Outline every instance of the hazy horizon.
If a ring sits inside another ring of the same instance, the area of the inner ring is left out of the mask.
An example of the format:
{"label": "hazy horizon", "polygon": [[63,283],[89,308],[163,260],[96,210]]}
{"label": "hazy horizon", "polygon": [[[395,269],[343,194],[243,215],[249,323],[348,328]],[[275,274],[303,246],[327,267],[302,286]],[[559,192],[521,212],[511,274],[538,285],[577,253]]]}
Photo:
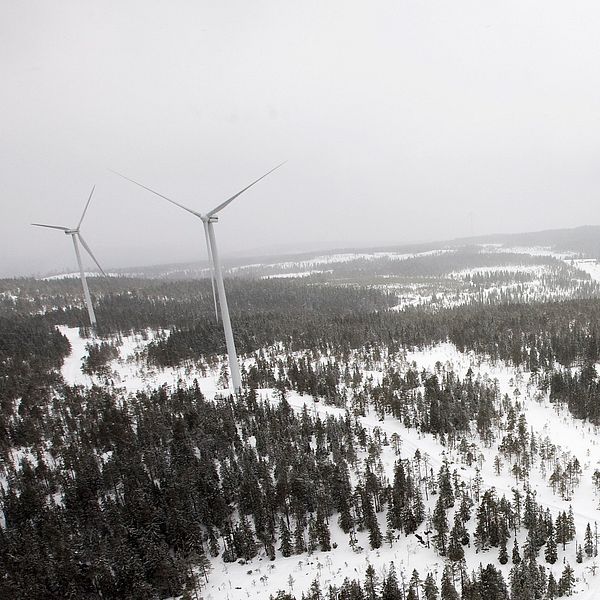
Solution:
{"label": "hazy horizon", "polygon": [[104,268],[203,261],[206,247],[199,220],[108,171],[113,168],[198,211],[207,211],[283,160],[288,163],[243,195],[222,213],[216,236],[223,256],[255,255],[258,248],[367,247],[447,240],[464,236],[533,231],[598,224],[600,122],[597,118],[600,90],[599,5],[588,0],[575,4],[554,0],[543,4],[509,0],[501,5],[461,0],[457,2],[346,2],[289,4],[267,0],[249,3],[165,5],[157,2],[130,1],[113,6],[64,1],[57,5],[38,2],[4,5],[0,42],[0,67],[3,77],[0,206],[0,277],[74,269],[73,245],[59,232],[36,229],[30,222],[76,225],[92,185],[98,186],[82,231]]}

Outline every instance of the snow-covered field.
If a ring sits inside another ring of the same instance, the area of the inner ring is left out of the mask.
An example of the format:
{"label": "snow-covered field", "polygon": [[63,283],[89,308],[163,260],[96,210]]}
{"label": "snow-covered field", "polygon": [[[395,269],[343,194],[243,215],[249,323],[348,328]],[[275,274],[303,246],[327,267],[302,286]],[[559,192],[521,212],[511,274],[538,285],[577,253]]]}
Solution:
{"label": "snow-covered field", "polygon": [[[600,439],[597,428],[573,419],[566,410],[558,411],[540,391],[530,373],[517,370],[502,363],[491,364],[485,357],[461,353],[450,342],[422,350],[416,350],[396,359],[395,367],[403,371],[413,364],[432,373],[451,369],[462,378],[470,367],[475,375],[496,385],[500,393],[520,400],[529,426],[537,436],[548,436],[562,451],[578,458],[583,470],[581,482],[569,502],[554,494],[537,463],[529,474],[529,484],[537,492],[537,502],[551,509],[553,516],[573,505],[578,542],[582,543],[585,524],[599,521],[598,501],[592,485],[592,474],[600,465]],[[317,578],[325,591],[329,584],[341,584],[345,577],[363,579],[367,563],[372,564],[380,578],[392,560],[399,574],[408,579],[415,568],[423,575],[427,570],[440,574],[445,561],[433,550],[422,546],[415,537],[401,535],[391,546],[386,542],[377,550],[370,550],[366,532],[359,533],[356,552],[349,547],[347,537],[332,519],[330,524],[332,540],[338,546],[329,552],[317,552],[284,558],[279,554],[273,563],[261,554],[246,564],[224,563],[218,558],[212,560],[212,572],[202,594],[205,600],[265,599],[279,590],[291,591],[299,597]],[[135,358],[152,338],[152,332],[145,336],[124,337],[119,359],[111,363],[112,382],[127,393],[164,384],[175,387],[179,381],[190,383],[196,378],[203,393],[210,398],[225,391],[217,388],[218,369],[204,374],[194,366],[175,369],[150,369]],[[371,433],[377,428],[389,438],[396,432],[402,440],[402,457],[411,457],[417,449],[428,455],[432,468],[437,471],[445,456],[464,482],[475,477],[475,464],[467,466],[457,451],[450,451],[433,436],[411,429],[389,416],[382,420],[372,411],[359,419]],[[550,568],[558,580],[565,560],[575,569],[577,580],[577,598],[588,599],[600,597],[600,576],[593,576],[592,572],[600,571],[597,558],[584,558],[582,565],[575,562],[575,544],[570,542],[564,552],[559,546],[557,563]],[[498,439],[488,448],[479,442],[477,451],[485,488],[495,488],[499,496],[506,494],[508,498],[517,484],[506,463],[497,475],[494,465]],[[87,341],[80,338],[77,329],[62,327],[61,331],[69,338],[73,352],[64,365],[62,373],[67,383],[84,385],[108,383],[82,374],[80,368]],[[497,548],[479,554],[472,545],[464,550],[469,571],[493,561],[507,578],[512,565],[499,566],[497,562]],[[287,401],[298,411],[304,406],[321,415],[344,414],[344,410],[313,401],[311,397],[290,393]],[[383,446],[382,461],[389,478],[397,457],[391,446]],[[387,365],[383,361],[373,367],[369,374],[378,379]],[[259,390],[262,397],[272,402],[278,402],[272,389]],[[378,515],[381,530],[386,531],[385,512]],[[521,549],[525,541],[522,531],[518,540]]]}
{"label": "snow-covered field", "polygon": [[597,260],[593,259],[581,259],[577,260],[572,261],[576,267],[588,273],[594,281],[600,281],[600,264]]}

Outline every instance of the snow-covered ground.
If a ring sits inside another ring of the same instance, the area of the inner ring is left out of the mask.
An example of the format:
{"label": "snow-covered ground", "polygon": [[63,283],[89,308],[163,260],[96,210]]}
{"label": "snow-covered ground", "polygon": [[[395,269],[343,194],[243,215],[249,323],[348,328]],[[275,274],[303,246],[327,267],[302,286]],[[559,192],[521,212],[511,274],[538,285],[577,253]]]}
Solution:
{"label": "snow-covered ground", "polygon": [[[68,273],[59,274],[43,277],[42,280],[44,281],[48,281],[65,279],[74,278],[80,278],[80,272],[70,272]],[[104,276],[103,274],[97,271],[86,271],[85,274],[86,278],[99,277]],[[117,273],[107,273],[108,276],[114,277],[118,277],[120,275]]]}
{"label": "snow-covered ground", "polygon": [[486,275],[503,273],[512,274],[522,273],[527,274],[533,274],[540,276],[544,273],[552,271],[548,265],[495,265],[493,266],[468,268],[451,272],[448,276],[453,278],[464,279],[465,277],[477,275]]}
{"label": "snow-covered ground", "polygon": [[316,266],[367,260],[369,261],[385,259],[401,261],[423,256],[439,255],[454,251],[454,249],[446,248],[447,249],[425,251],[416,253],[382,252],[363,252],[341,253],[322,255],[303,260],[274,262],[270,263],[258,263],[230,268],[229,272],[234,273],[241,270],[263,268],[284,271],[302,269],[306,271],[312,270]]}
{"label": "snow-covered ground", "polygon": [[593,259],[581,259],[573,261],[574,266],[588,273],[594,281],[600,281],[600,264],[597,260]]}
{"label": "snow-covered ground", "polygon": [[[451,369],[463,378],[470,367],[475,375],[497,386],[500,393],[522,402],[528,424],[537,435],[548,436],[562,451],[578,458],[583,468],[581,483],[569,502],[555,495],[537,465],[529,473],[530,486],[537,492],[537,502],[551,509],[553,516],[573,505],[578,541],[582,543],[585,526],[600,521],[597,498],[592,485],[592,474],[600,464],[600,439],[597,428],[572,418],[566,410],[557,410],[537,387],[531,374],[500,363],[492,364],[483,357],[458,351],[454,345],[447,343],[409,352],[396,360],[395,367],[405,371],[411,363],[430,372]],[[367,563],[372,564],[380,578],[392,560],[398,572],[408,578],[415,568],[423,575],[428,571],[440,574],[445,562],[433,550],[423,547],[414,536],[397,538],[391,548],[387,542],[378,550],[370,550],[366,532],[358,533],[358,551],[349,548],[347,536],[338,528],[334,517],[330,522],[332,541],[338,545],[331,551],[283,558],[280,553],[273,563],[261,554],[246,564],[225,563],[219,558],[213,559],[209,582],[202,591],[204,600],[265,599],[279,590],[291,591],[298,597],[307,590],[313,580],[318,579],[323,590],[330,584],[341,584],[345,577],[363,579]],[[124,337],[119,359],[110,364],[114,383],[129,393],[164,384],[175,387],[180,380],[190,383],[196,378],[205,396],[210,398],[224,391],[217,388],[218,369],[204,374],[196,366],[174,369],[150,369],[135,358],[153,336],[149,331],[147,336]],[[456,451],[450,451],[433,436],[405,427],[400,421],[388,416],[383,421],[373,412],[359,419],[371,433],[377,428],[389,438],[396,432],[402,440],[402,457],[412,457],[417,449],[427,455],[435,472],[445,456],[466,482],[475,477],[475,465],[467,466]],[[592,577],[592,570],[599,571],[598,560],[585,558],[581,565],[575,562],[575,543],[570,543],[564,552],[558,547],[559,560],[551,567],[556,579],[561,575],[564,559],[574,567],[578,581],[576,598],[586,599],[599,598],[600,576]],[[498,475],[493,467],[498,445],[496,440],[489,449],[479,444],[481,472],[485,489],[494,487],[500,495],[510,497],[516,482],[506,463]],[[80,369],[87,341],[80,338],[77,329],[62,327],[61,331],[70,339],[72,351],[61,372],[68,383],[85,385],[106,383],[82,374]],[[304,405],[320,415],[342,415],[345,411],[291,392],[287,401],[299,412]],[[497,561],[497,548],[477,554],[472,544],[465,552],[469,570],[492,561],[508,577],[511,565],[500,566]],[[391,446],[383,446],[382,462],[390,479],[396,456]],[[266,389],[258,393],[268,401],[277,402],[275,391]],[[386,362],[381,362],[368,373],[378,379],[382,374]],[[385,512],[378,515],[382,532],[386,529]],[[521,532],[518,544],[523,547],[525,535]]]}
{"label": "snow-covered ground", "polygon": [[271,275],[263,275],[261,279],[301,278],[304,277],[308,277],[316,274],[331,273],[331,270],[309,270],[307,271],[295,272],[275,274]]}

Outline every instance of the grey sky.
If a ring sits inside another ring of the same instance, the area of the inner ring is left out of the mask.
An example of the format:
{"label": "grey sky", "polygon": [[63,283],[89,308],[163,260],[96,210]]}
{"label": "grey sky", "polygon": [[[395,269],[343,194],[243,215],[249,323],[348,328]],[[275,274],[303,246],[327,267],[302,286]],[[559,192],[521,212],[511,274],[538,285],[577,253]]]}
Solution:
{"label": "grey sky", "polygon": [[290,162],[224,211],[217,233],[223,253],[255,253],[260,247],[396,243],[470,235],[469,212],[473,212],[474,233],[529,230],[597,223],[600,182],[600,6],[596,1],[385,1],[377,2],[252,0],[213,2],[89,2],[85,1],[17,2],[0,2],[0,274],[40,272],[74,266],[71,243],[61,234],[29,227],[31,221],[75,225],[92,183],[98,191],[82,231],[105,267],[189,260],[205,257],[200,221],[109,173],[112,167],[200,211],[211,208],[283,159]]}

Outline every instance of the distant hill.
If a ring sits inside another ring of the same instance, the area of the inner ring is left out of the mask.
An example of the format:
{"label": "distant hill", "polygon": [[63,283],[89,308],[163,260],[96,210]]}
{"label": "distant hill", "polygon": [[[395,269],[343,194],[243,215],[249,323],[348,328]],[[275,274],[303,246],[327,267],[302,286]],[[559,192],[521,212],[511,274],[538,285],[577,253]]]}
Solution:
{"label": "distant hill", "polygon": [[[600,258],[600,226],[582,226],[577,228],[548,230],[510,234],[497,234],[460,238],[442,241],[370,247],[342,247],[335,250],[262,255],[245,257],[225,258],[224,263],[227,268],[237,268],[249,265],[266,265],[283,262],[294,263],[309,260],[317,256],[331,256],[340,254],[392,252],[403,254],[419,253],[444,249],[489,244],[497,244],[507,247],[544,247],[556,252],[573,252],[587,258]],[[126,275],[179,279],[207,275],[208,264],[205,260],[196,262],[134,267],[114,270],[114,272]]]}
{"label": "distant hill", "polygon": [[482,244],[495,243],[507,246],[536,246],[549,247],[557,251],[568,251],[585,254],[588,258],[600,258],[600,226],[582,226],[577,228],[548,230],[511,234],[494,234],[453,240],[452,244]]}

